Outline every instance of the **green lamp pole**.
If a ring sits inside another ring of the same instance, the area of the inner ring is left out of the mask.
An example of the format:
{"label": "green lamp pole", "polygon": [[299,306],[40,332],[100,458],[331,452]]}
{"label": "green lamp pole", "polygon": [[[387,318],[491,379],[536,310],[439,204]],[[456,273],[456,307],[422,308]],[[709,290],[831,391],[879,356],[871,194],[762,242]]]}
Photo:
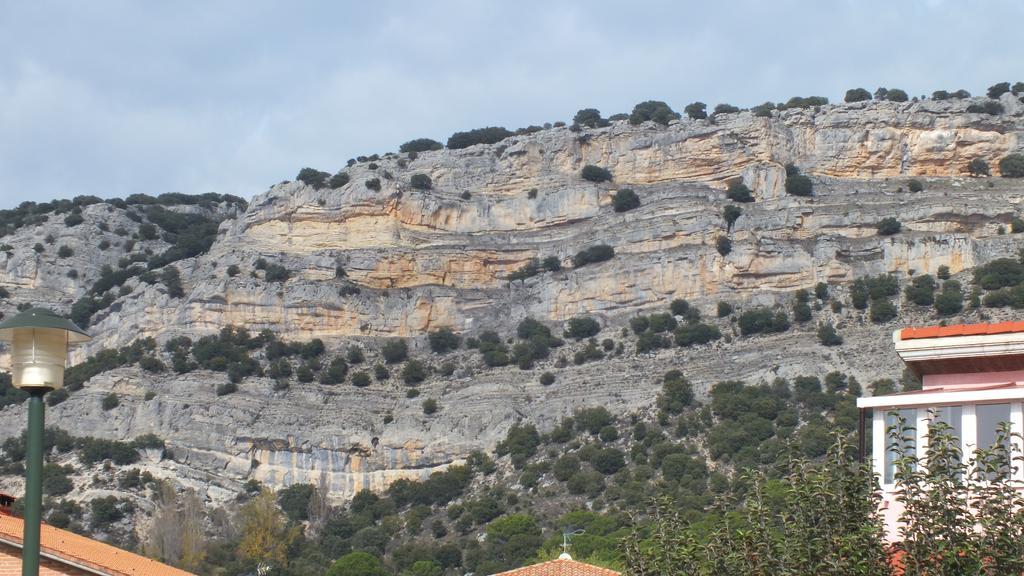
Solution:
{"label": "green lamp pole", "polygon": [[35,576],[39,575],[41,510],[42,506],[42,475],[44,427],[45,423],[43,397],[47,391],[62,388],[68,350],[69,346],[90,340],[90,336],[75,324],[47,309],[33,308],[16,315],[0,324],[0,340],[10,342],[12,385],[29,393],[28,424],[26,437],[26,478],[24,500],[24,526],[22,560],[22,576]]}

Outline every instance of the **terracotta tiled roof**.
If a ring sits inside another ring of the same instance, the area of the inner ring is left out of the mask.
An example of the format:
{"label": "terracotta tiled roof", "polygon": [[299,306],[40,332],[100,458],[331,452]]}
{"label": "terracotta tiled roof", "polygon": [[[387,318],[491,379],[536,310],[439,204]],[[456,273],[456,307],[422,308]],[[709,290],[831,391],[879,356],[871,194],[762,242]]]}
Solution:
{"label": "terracotta tiled roof", "polygon": [[[195,576],[190,573],[173,567],[86,537],[44,524],[41,527],[41,550],[43,554],[113,576]],[[21,545],[24,525],[23,519],[7,514],[0,514],[0,541]]]}
{"label": "terracotta tiled roof", "polygon": [[985,323],[962,325],[919,327],[909,327],[901,330],[899,337],[903,340],[960,336],[987,335],[1024,332],[1024,321],[1017,322]]}
{"label": "terracotta tiled roof", "polygon": [[573,560],[560,558],[555,560],[532,565],[500,573],[493,576],[621,576],[619,572]]}

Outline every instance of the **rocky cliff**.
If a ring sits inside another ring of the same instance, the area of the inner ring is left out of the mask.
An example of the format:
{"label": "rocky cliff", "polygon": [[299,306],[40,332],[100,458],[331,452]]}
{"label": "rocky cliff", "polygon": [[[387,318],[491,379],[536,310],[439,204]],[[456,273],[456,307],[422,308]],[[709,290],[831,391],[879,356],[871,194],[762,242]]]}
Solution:
{"label": "rocky cliff", "polygon": [[[174,297],[162,283],[129,278],[111,304],[92,315],[93,343],[75,353],[77,359],[151,335],[162,343],[175,336],[203,337],[229,325],[274,332],[285,340],[323,339],[331,351],[358,343],[374,363],[382,337],[409,337],[413,356],[458,365],[451,376],[435,374],[419,387],[422,397],[437,398],[442,410],[428,417],[394,377],[364,388],[307,383],[278,390],[270,378],[247,377],[234,395],[215,395],[224,373],[151,374],[131,366],[101,374],[50,412],[50,421],[76,433],[123,439],[152,431],[169,442],[174,457],[153,468],[231,491],[251,477],[276,486],[325,479],[338,499],[401,477],[421,477],[481,449],[491,449],[513,423],[526,418],[546,428],[573,409],[594,404],[625,411],[650,408],[664,370],[680,367],[701,389],[722,378],[757,380],[837,368],[866,380],[900,373],[887,336],[896,325],[873,325],[857,310],[817,311],[816,319],[836,323],[847,341],[841,349],[818,346],[812,323],[783,335],[742,338],[728,318],[715,321],[730,338],[702,347],[636,355],[619,330],[634,314],[664,309],[671,299],[684,298],[710,316],[719,300],[739,307],[788,304],[795,290],[827,282],[841,298],[852,279],[886,272],[903,278],[948,267],[954,275],[996,257],[1015,256],[1020,243],[1005,231],[1020,212],[1021,185],[1013,179],[967,177],[967,162],[982,158],[995,168],[1000,158],[1024,148],[1024,105],[1005,94],[1003,115],[967,114],[968,100],[857,103],[780,111],[767,118],[746,112],[636,127],[622,120],[600,129],[553,128],[492,144],[355,163],[345,187],[316,189],[300,182],[282,183],[253,198],[244,213],[224,214],[213,246],[201,256],[177,261],[185,296]],[[95,249],[103,230],[139,228],[122,208],[97,203],[84,210],[85,224],[68,229],[59,219],[22,229],[2,240],[13,248],[0,254],[0,282],[12,292],[5,313],[21,302],[41,303],[65,310],[95,281],[103,264],[114,265],[126,255],[121,245]],[[476,353],[462,350],[444,358],[431,356],[423,335],[444,326],[469,336],[491,328],[507,336],[524,316],[555,326],[584,313],[601,319],[604,337],[626,341],[625,352],[594,364],[561,366],[556,355],[530,370],[485,367]],[[755,192],[730,230],[722,218],[726,185],[740,179]],[[786,164],[798,166],[816,185],[813,198],[785,194]],[[511,282],[507,276],[536,258],[558,257],[563,269]],[[616,256],[606,262],[574,268],[571,256],[597,243],[613,246]],[[74,249],[74,259],[60,259],[32,247],[49,235]],[[24,410],[14,405],[0,412],[1,433],[14,436],[22,426]],[[641,207],[621,214],[611,207],[612,195],[627,187],[641,198]],[[579,178],[588,163],[611,170],[613,181],[597,184]],[[878,236],[875,225],[885,217],[897,217],[903,230],[894,236]],[[288,278],[269,282],[263,262],[286,268]],[[423,173],[434,183],[427,191],[410,186],[410,176]],[[105,412],[99,400],[112,391],[122,399],[119,407]],[[934,317],[907,307],[903,318],[934,323]],[[157,239],[133,245],[135,252],[167,248]],[[732,239],[732,251],[722,256],[715,241],[725,234]],[[537,376],[548,369],[558,376],[554,386],[541,386]],[[924,191],[908,192],[910,178],[921,180]],[[371,177],[382,180],[379,192],[365,186]]]}

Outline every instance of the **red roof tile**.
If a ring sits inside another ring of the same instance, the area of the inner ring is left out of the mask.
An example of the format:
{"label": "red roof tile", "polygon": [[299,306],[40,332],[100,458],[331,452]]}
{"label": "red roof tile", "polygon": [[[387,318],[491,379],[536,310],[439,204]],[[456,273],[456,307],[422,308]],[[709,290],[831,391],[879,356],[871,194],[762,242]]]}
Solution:
{"label": "red roof tile", "polygon": [[[41,552],[52,557],[88,567],[113,576],[193,576],[191,573],[83,536],[48,525],[44,523],[41,527]],[[24,525],[23,519],[6,514],[0,514],[0,541],[4,541],[20,546],[22,542]]]}
{"label": "red roof tile", "polygon": [[980,335],[988,335],[1024,332],[1024,321],[1016,322],[984,323],[964,325],[913,327],[904,328],[900,333],[901,340]]}
{"label": "red roof tile", "polygon": [[621,576],[620,572],[573,560],[561,558],[500,573],[493,576]]}

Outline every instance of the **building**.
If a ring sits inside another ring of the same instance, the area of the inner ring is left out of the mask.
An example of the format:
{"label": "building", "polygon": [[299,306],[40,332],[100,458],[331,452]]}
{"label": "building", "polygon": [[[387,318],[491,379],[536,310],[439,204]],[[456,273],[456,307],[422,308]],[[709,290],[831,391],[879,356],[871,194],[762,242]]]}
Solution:
{"label": "building", "polygon": [[[47,576],[194,576],[187,572],[159,562],[71,532],[44,524],[41,528],[41,545],[40,574]],[[0,576],[20,576],[22,572],[21,552],[24,523],[22,519],[11,514],[9,506],[14,502],[12,497],[0,494]]]}
{"label": "building", "polygon": [[622,576],[616,571],[573,560],[568,553],[563,553],[557,559],[527,566],[493,575],[494,576]]}
{"label": "building", "polygon": [[[898,534],[898,519],[902,511],[896,499],[894,479],[896,454],[889,441],[887,430],[901,417],[911,429],[907,446],[921,459],[927,452],[929,425],[934,421],[943,421],[960,440],[962,453],[969,463],[976,449],[991,447],[995,442],[999,423],[1010,422],[1014,434],[1024,433],[1022,406],[1024,399],[1024,322],[1004,322],[995,324],[979,324],[938,327],[908,328],[894,332],[893,337],[896,353],[923,382],[920,390],[857,399],[863,420],[867,412],[871,412],[872,467],[879,479],[882,492],[882,511],[890,540]],[[1024,468],[1017,467],[1014,480],[1024,480]],[[1021,450],[1019,439],[1013,439],[1015,450]]]}

